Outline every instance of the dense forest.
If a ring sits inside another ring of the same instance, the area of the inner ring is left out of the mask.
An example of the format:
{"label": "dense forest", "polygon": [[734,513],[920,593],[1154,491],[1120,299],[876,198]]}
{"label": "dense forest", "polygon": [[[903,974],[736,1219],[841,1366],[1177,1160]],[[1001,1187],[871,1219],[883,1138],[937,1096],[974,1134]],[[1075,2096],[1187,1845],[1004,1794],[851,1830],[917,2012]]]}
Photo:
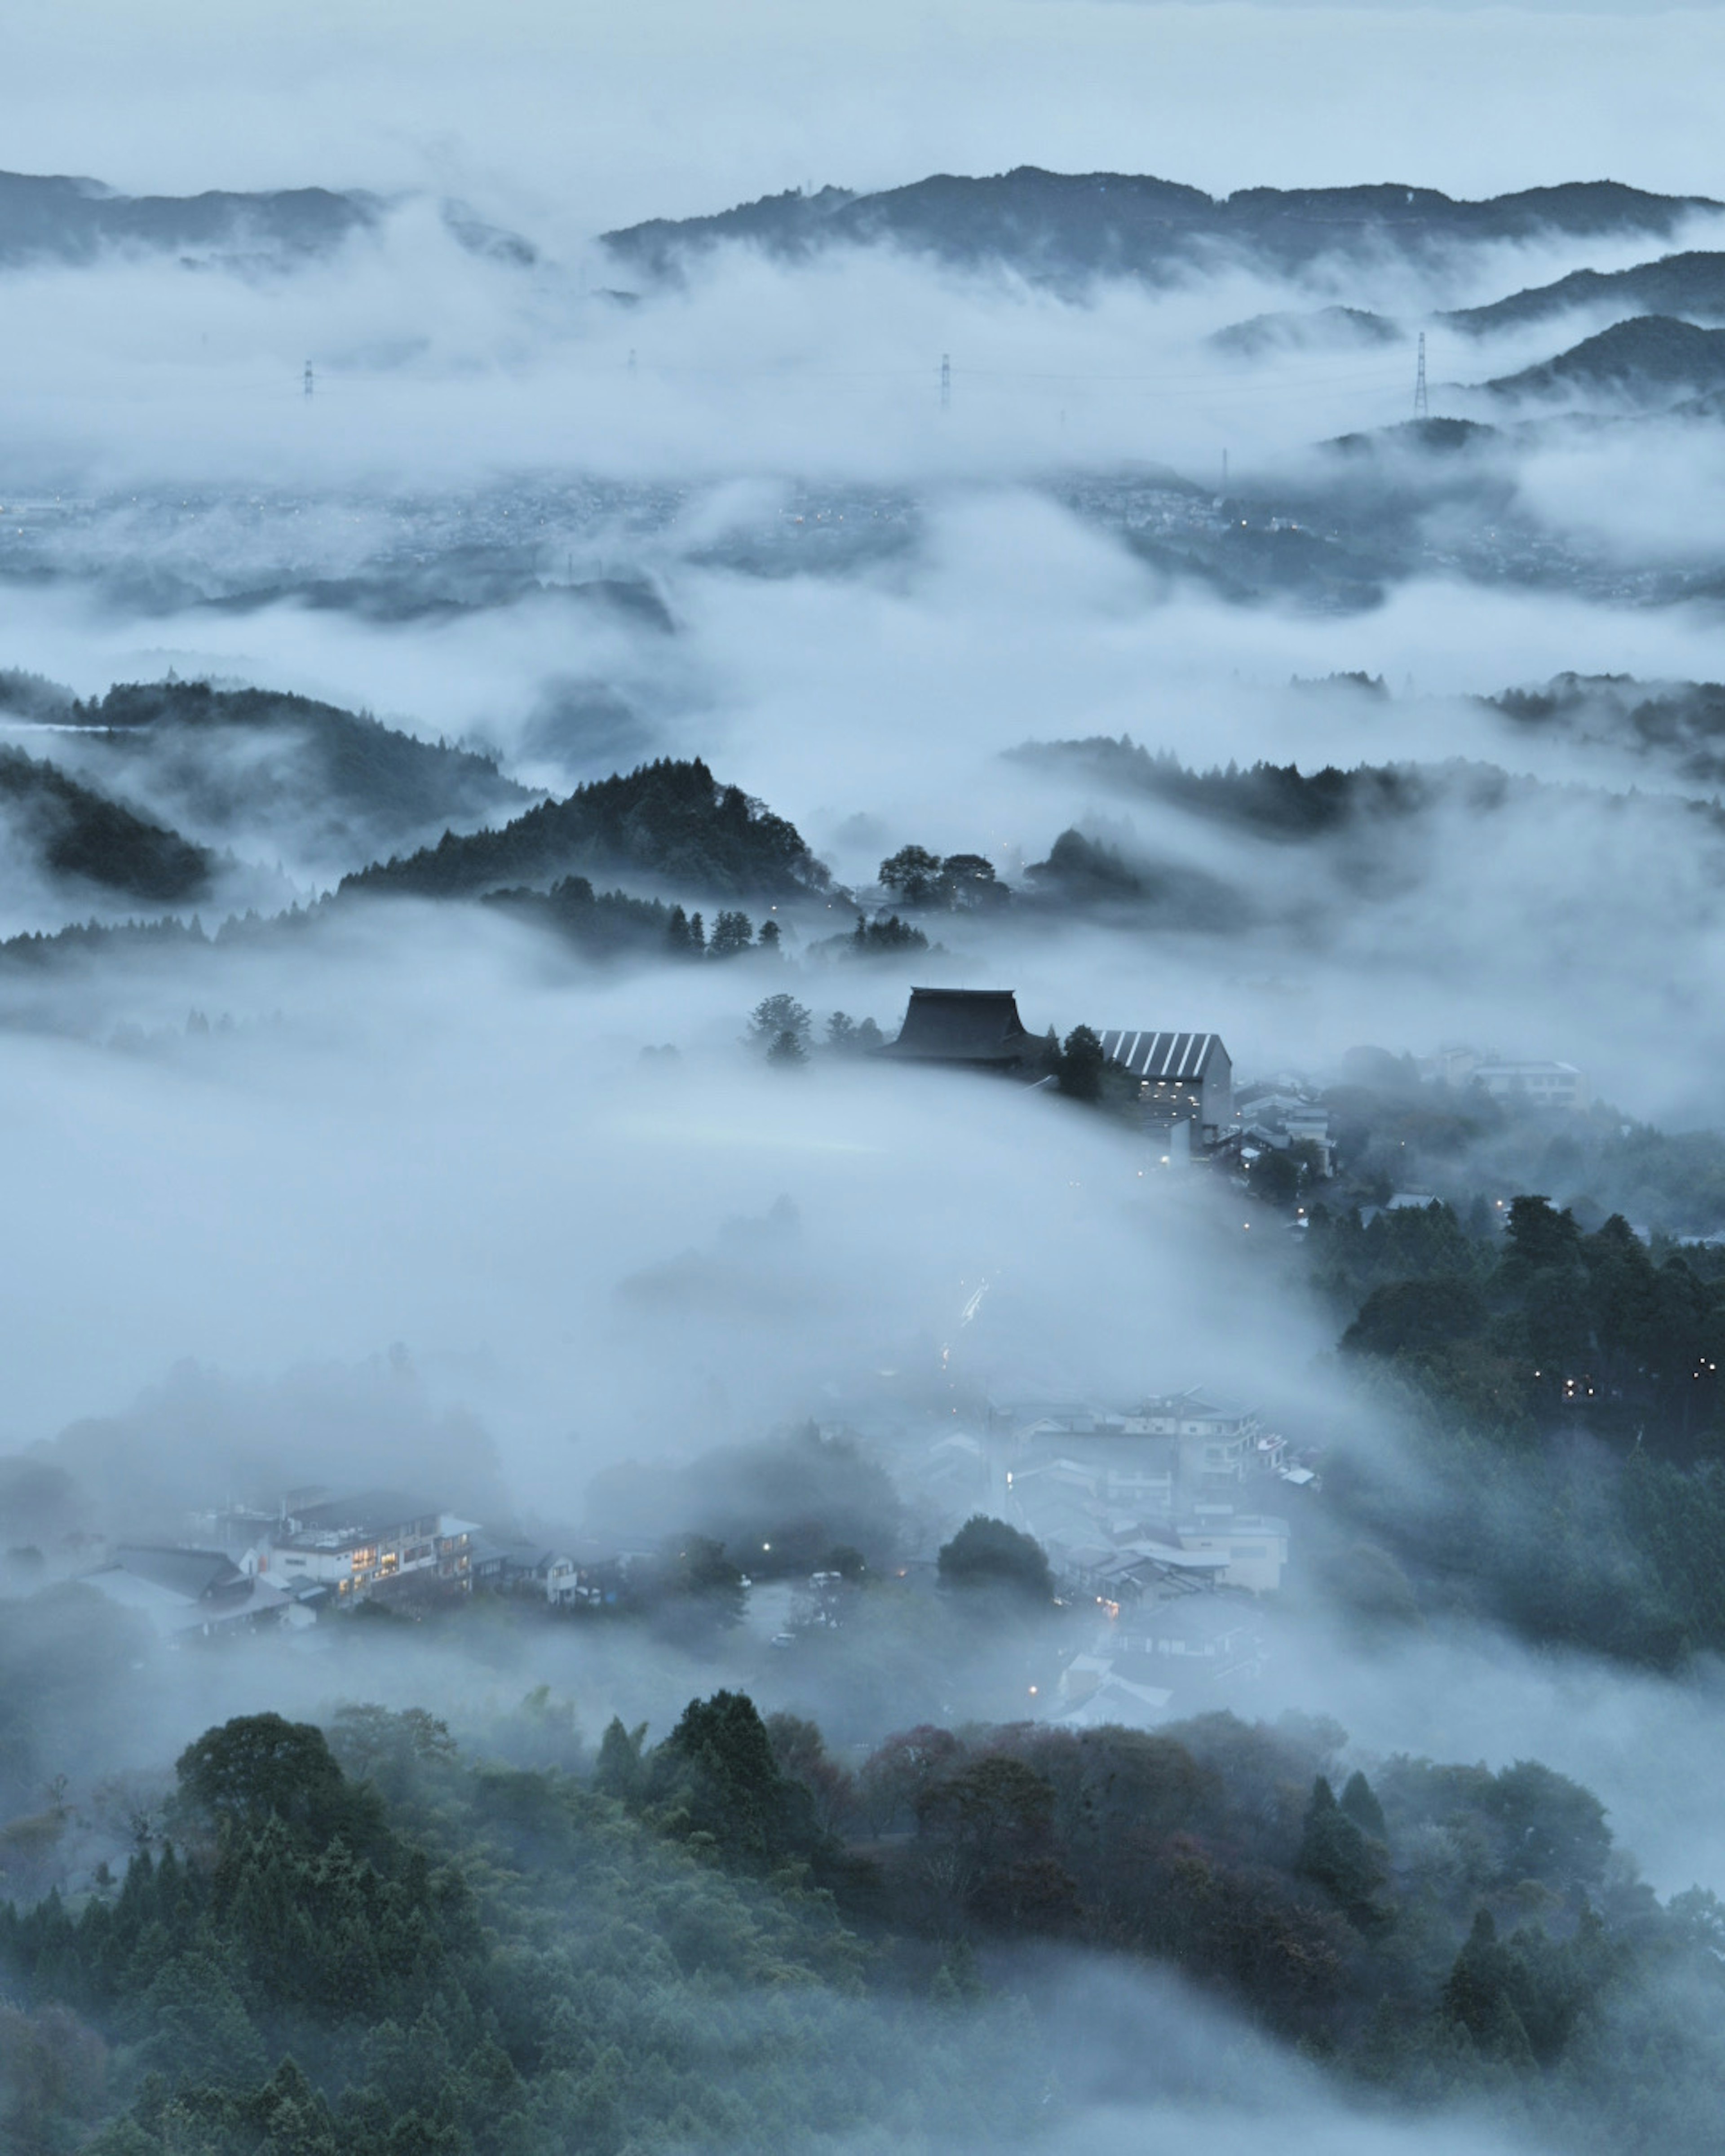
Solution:
{"label": "dense forest", "polygon": [[1496,1772],[1401,1757],[1343,1776],[1337,1727],[1290,1717],[1272,1729],[1219,1714],[1158,1731],[916,1727],[886,1742],[853,1771],[829,1754],[815,1725],[724,1691],[691,1704],[659,1746],[614,1721],[593,1760],[569,1735],[563,1758],[528,1767],[465,1756],[431,1716],[347,1707],[325,1730],[262,1713],[212,1728],[182,1753],[166,1812],[139,1819],[131,1859],[69,1897],[0,1909],[0,2046],[8,2143],[23,2156],[85,2149],[105,2156],[331,2156],[359,2140],[417,2153],[954,2147],[1034,2141],[1070,2112],[1040,1989],[1049,1957],[1079,1948],[1175,1970],[1261,2035],[1291,2040],[1359,2100],[1489,2101],[1500,2116],[1563,2132],[1570,2148],[1708,2149],[1725,2089],[1725,1911],[1698,1891],[1661,1906],[1615,1851],[1600,1806],[1580,1787],[1528,1761]]}
{"label": "dense forest", "polygon": [[1368,1441],[1343,1442],[1329,1464],[1326,1493],[1341,1533],[1364,1534],[1394,1563],[1360,1570],[1338,1550],[1336,1576],[1384,1615],[1414,1622],[1421,1614],[1491,1614],[1523,1636],[1669,1667],[1697,1651],[1725,1651],[1725,1588],[1716,1556],[1725,1532],[1725,1404],[1717,1368],[1725,1346],[1725,1273],[1713,1251],[1651,1250],[1615,1215],[1591,1235],[1539,1195],[1522,1195],[1506,1204],[1502,1230],[1480,1217],[1471,1229],[1443,1203],[1382,1213],[1362,1227],[1356,1214],[1315,1206],[1307,1244],[1316,1284],[1345,1323],[1339,1353],[1367,1422],[1388,1415],[1404,1430],[1418,1474],[1393,1464]]}
{"label": "dense forest", "polygon": [[0,747],[0,814],[17,856],[30,860],[51,878],[80,881],[141,903],[179,904],[199,897],[208,887],[213,865],[211,855],[172,831],[161,828],[55,768],[14,748]]}

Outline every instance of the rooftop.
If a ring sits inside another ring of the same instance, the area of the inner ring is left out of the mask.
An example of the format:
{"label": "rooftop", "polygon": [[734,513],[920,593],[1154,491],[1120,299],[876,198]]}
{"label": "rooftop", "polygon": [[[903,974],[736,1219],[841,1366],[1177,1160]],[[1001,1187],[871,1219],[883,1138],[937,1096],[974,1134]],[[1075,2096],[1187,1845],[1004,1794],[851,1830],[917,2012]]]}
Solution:
{"label": "rooftop", "polygon": [[247,1576],[223,1552],[172,1546],[122,1545],[114,1552],[117,1568],[130,1575],[192,1601],[242,1599],[249,1586]]}
{"label": "rooftop", "polygon": [[368,1490],[350,1496],[307,1507],[293,1515],[291,1541],[315,1543],[327,1547],[377,1541],[413,1523],[421,1523],[424,1532],[439,1532],[440,1516],[437,1507],[414,1496],[388,1490]]}
{"label": "rooftop", "polygon": [[902,1059],[1010,1067],[1023,1061],[1037,1041],[1021,1023],[1014,991],[956,989],[913,987],[900,1035],[881,1052]]}
{"label": "rooftop", "polygon": [[1132,1075],[1150,1081],[1202,1081],[1214,1060],[1229,1060],[1219,1036],[1211,1033],[1108,1030],[1101,1034],[1103,1050],[1111,1060],[1123,1065]]}

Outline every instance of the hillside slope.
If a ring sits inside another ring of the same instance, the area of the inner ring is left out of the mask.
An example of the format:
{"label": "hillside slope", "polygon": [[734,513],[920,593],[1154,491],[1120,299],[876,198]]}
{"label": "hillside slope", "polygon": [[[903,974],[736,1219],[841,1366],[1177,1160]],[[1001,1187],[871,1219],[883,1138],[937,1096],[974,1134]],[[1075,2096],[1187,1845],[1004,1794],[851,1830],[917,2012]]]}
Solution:
{"label": "hillside slope", "polygon": [[1644,403],[1663,404],[1681,393],[1701,394],[1725,388],[1725,329],[1709,330],[1666,316],[1645,316],[1622,321],[1543,362],[1484,385],[1496,397],[1512,398],[1550,396],[1568,391],[1605,395]]}
{"label": "hillside slope", "polygon": [[8,677],[0,678],[0,706],[58,721],[52,754],[70,771],[205,840],[345,870],[393,849],[419,844],[449,826],[471,827],[530,804],[535,795],[503,776],[491,759],[461,747],[420,740],[360,714],[303,696],[254,689],[222,690],[199,681],[117,685],[101,699],[49,709],[43,685],[10,692]]}
{"label": "hillside slope", "polygon": [[586,870],[650,871],[674,888],[727,896],[796,897],[824,891],[830,878],[793,826],[732,786],[721,786],[703,762],[665,759],[582,787],[564,800],[542,803],[503,827],[460,837],[447,832],[438,844],[345,878],[341,889],[438,897],[470,896],[521,886],[540,886]]}
{"label": "hillside slope", "polygon": [[197,900],[208,889],[213,863],[207,851],[77,782],[66,773],[15,748],[0,747],[0,824],[9,866],[26,869],[54,881],[89,885],[128,901],[171,906]]}

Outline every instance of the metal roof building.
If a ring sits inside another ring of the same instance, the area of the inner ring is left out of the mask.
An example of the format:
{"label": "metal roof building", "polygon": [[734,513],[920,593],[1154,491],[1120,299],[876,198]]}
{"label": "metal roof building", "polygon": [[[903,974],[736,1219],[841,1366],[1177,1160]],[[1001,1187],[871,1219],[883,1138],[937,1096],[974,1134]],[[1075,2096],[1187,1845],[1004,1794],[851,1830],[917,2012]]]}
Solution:
{"label": "metal roof building", "polygon": [[1204,1142],[1214,1143],[1233,1122],[1232,1063],[1220,1037],[1214,1033],[1111,1029],[1101,1034],[1105,1054],[1139,1081],[1140,1093],[1148,1119],[1156,1123],[1195,1123]]}

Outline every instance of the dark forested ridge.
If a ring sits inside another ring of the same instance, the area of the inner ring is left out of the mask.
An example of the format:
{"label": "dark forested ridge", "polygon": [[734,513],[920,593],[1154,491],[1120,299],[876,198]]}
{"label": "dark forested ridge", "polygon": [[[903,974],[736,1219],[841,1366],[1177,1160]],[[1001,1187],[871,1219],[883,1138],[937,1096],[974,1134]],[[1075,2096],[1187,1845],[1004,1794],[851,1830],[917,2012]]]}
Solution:
{"label": "dark forested ridge", "polygon": [[1461,244],[1532,239],[1542,234],[1669,239],[1691,213],[1717,207],[1702,200],[1657,196],[1610,182],[1572,183],[1477,201],[1455,200],[1435,190],[1392,184],[1317,189],[1250,188],[1219,199],[1190,187],[1147,176],[1115,173],[1063,174],[1024,167],[990,177],[937,175],[894,190],[860,195],[837,187],[770,197],[705,218],[649,222],[604,235],[604,244],[626,268],[649,277],[673,274],[687,259],[725,241],[743,241],[794,259],[835,245],[891,242],[961,266],[1005,264],[1029,277],[1056,282],[1121,274],[1155,278],[1222,249],[1286,272],[1330,255],[1422,258]]}
{"label": "dark forested ridge", "polygon": [[1667,763],[1686,782],[1717,789],[1725,780],[1725,684],[1686,681],[1640,681],[1630,675],[1584,675],[1566,672],[1537,688],[1507,690],[1486,701],[1518,727],[1568,734],[1583,742],[1595,742]]}
{"label": "dark forested ridge", "polygon": [[916,1727],[887,1740],[853,1772],[829,1756],[817,1726],[726,1691],[694,1701],[659,1746],[614,1720],[593,1762],[568,1736],[562,1762],[526,1768],[469,1759],[429,1714],[347,1707],[324,1731],[264,1713],[213,1727],[180,1756],[176,1798],[117,1875],[105,1865],[71,1897],[0,1909],[0,2035],[9,2146],[110,2156],[334,2156],[358,2140],[454,2156],[533,2156],[544,2150],[785,2149],[879,2144],[915,2150],[1031,2141],[1070,2114],[1062,2082],[1095,2076],[1100,2042],[1059,2056],[1037,1975],[1050,1951],[1103,1948],[1117,1984],[1137,1964],[1169,1966],[1240,2019],[1235,2071],[1250,2076],[1251,2030],[1294,2040],[1358,2100],[1481,2102],[1585,2149],[1708,2150],[1725,2087],[1725,1912],[1699,1891],[1661,1905],[1615,1855],[1602,1807],[1582,1788],[1530,1761],[1494,1772],[1403,1757],[1344,1774],[1339,1728],[1291,1717],[1273,1729],[1219,1713],[1157,1731]]}
{"label": "dark forested ridge", "polygon": [[652,872],[676,887],[730,895],[793,897],[824,891],[830,879],[793,825],[732,785],[720,785],[703,761],[663,759],[580,788],[565,799],[537,805],[502,828],[459,837],[447,832],[437,846],[367,869],[343,880],[342,891],[378,891],[429,897],[466,897],[516,886],[543,884],[593,868]]}
{"label": "dark forested ridge", "polygon": [[1455,761],[1440,765],[1361,765],[1345,771],[1331,765],[1309,773],[1266,762],[1198,771],[1169,753],[1153,752],[1123,737],[1097,737],[1087,740],[1029,744],[1009,753],[1019,761],[1054,768],[1076,766],[1114,786],[1126,788],[1208,819],[1235,824],[1264,837],[1295,840],[1320,837],[1358,821],[1414,817],[1444,798],[1463,795],[1471,808],[1486,810],[1502,801],[1514,787],[1527,785],[1492,766]]}
{"label": "dark forested ridge", "polygon": [[[290,842],[306,839],[348,861],[365,860],[383,845],[418,840],[447,823],[470,824],[527,805],[534,793],[503,776],[493,758],[457,745],[429,742],[387,726],[371,717],[300,696],[254,689],[219,690],[205,682],[170,680],[116,685],[101,699],[70,702],[53,715],[72,732],[59,734],[60,752],[85,772],[160,803],[179,820],[213,837],[237,834],[255,839],[278,829]],[[31,716],[42,716],[39,685]],[[27,682],[18,700],[31,699]]]}
{"label": "dark forested ridge", "polygon": [[69,777],[52,764],[39,762],[16,748],[0,747],[0,819],[17,853],[50,878],[88,885],[138,903],[177,904],[198,898],[208,886],[213,862],[207,851]]}
{"label": "dark forested ridge", "polygon": [[1579,390],[1666,401],[1681,392],[1701,396],[1725,387],[1725,330],[1705,328],[1666,315],[1648,313],[1617,323],[1548,361],[1488,382],[1487,388],[1502,398],[1538,396]]}
{"label": "dark forested ridge", "polygon": [[1474,335],[1522,327],[1576,310],[1604,310],[1692,318],[1709,326],[1725,324],[1725,253],[1691,250],[1613,272],[1579,270],[1550,284],[1520,291],[1489,304],[1452,311],[1437,317],[1446,325]]}
{"label": "dark forested ridge", "polygon": [[372,198],[310,187],[252,193],[211,191],[191,197],[129,196],[85,178],[0,173],[0,264],[13,267],[41,261],[89,263],[105,252],[187,251],[248,261],[272,260],[285,264],[329,254],[352,234],[377,223],[382,206]]}

